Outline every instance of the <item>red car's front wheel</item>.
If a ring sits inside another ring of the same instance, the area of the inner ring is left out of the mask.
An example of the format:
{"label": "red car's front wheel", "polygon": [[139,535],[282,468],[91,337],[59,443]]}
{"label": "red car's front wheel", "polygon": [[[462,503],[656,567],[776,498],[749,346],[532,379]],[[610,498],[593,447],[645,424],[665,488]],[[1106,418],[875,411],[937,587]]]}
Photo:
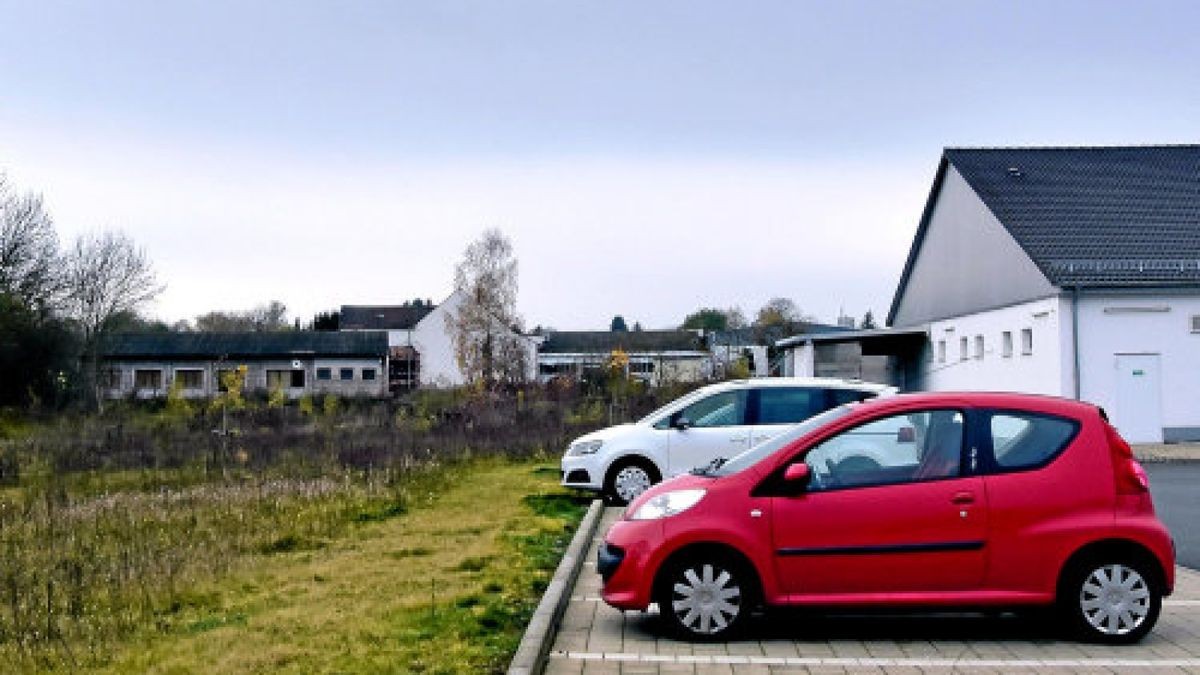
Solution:
{"label": "red car's front wheel", "polygon": [[682,637],[694,640],[723,640],[736,633],[744,624],[750,609],[751,580],[741,567],[722,556],[710,555],[699,555],[672,563],[666,570],[657,600],[662,618],[669,630]]}

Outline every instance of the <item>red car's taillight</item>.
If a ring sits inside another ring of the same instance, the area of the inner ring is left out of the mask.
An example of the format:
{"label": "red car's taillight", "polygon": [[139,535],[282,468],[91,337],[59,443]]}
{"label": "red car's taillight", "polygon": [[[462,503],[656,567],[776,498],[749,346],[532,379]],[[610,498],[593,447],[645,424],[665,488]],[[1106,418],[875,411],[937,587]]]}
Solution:
{"label": "red car's taillight", "polygon": [[1115,486],[1118,494],[1143,494],[1149,491],[1149,484],[1147,475],[1143,467],[1136,460],[1129,445],[1112,426],[1105,423],[1105,429],[1113,461]]}

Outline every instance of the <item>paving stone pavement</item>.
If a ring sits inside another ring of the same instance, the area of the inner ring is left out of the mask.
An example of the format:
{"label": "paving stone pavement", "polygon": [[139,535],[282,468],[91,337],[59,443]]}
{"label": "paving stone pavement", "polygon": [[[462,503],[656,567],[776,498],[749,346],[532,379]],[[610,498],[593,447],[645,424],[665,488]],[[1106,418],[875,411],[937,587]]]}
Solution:
{"label": "paving stone pavement", "polygon": [[595,571],[596,547],[611,524],[620,516],[620,509],[608,508],[590,550],[554,643],[545,672],[549,674],[636,673],[723,673],[756,674],[811,673],[948,673],[1081,672],[1138,673],[1185,672],[1200,673],[1200,573],[1178,567],[1176,592],[1166,600],[1157,627],[1138,646],[1106,647],[1060,640],[1049,629],[1009,615],[991,618],[974,615],[879,617],[772,616],[771,621],[754,623],[744,638],[724,644],[694,644],[663,638],[654,613],[625,612],[609,607],[600,599],[601,579]]}

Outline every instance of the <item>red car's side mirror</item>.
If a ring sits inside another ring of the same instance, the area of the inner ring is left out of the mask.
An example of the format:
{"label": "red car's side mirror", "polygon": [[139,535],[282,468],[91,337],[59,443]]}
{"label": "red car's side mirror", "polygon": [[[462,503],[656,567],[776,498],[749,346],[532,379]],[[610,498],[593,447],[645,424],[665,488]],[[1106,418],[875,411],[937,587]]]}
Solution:
{"label": "red car's side mirror", "polygon": [[784,481],[789,484],[800,486],[806,484],[810,478],[810,468],[806,463],[798,462],[788,466],[785,471],[784,476]]}

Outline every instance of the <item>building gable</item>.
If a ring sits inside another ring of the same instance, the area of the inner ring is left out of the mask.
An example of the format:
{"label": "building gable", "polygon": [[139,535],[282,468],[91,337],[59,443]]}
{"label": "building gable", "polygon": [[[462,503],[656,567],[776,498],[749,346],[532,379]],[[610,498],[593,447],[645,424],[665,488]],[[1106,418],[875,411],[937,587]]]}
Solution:
{"label": "building gable", "polygon": [[898,327],[912,326],[935,320],[1031,300],[1054,294],[1056,289],[953,165],[943,158],[889,314],[889,324]]}

